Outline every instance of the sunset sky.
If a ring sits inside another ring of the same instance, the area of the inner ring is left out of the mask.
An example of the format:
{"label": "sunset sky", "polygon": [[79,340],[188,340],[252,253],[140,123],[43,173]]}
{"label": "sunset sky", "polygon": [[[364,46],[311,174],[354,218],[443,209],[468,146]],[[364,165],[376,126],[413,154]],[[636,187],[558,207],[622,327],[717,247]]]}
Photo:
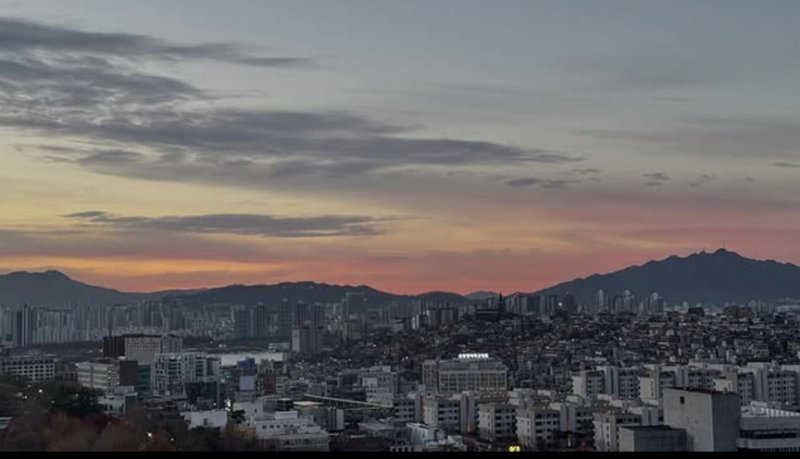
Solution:
{"label": "sunset sky", "polygon": [[496,0],[0,0],[0,271],[59,269],[79,280],[130,291],[308,280],[365,285],[400,293],[447,290],[529,291],[580,276],[722,245],[751,257],[800,263],[800,2],[793,0]]}

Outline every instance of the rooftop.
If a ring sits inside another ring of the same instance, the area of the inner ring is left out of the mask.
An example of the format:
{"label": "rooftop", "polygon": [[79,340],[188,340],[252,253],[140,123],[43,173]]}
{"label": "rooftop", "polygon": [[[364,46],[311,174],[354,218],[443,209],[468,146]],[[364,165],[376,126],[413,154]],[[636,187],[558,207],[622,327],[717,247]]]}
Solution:
{"label": "rooftop", "polygon": [[620,429],[626,429],[636,431],[668,431],[683,430],[681,429],[675,429],[667,425],[653,425],[649,426],[621,426]]}
{"label": "rooftop", "polygon": [[742,408],[741,417],[758,418],[764,417],[762,418],[800,417],[800,413],[790,411],[771,408],[749,406]]}

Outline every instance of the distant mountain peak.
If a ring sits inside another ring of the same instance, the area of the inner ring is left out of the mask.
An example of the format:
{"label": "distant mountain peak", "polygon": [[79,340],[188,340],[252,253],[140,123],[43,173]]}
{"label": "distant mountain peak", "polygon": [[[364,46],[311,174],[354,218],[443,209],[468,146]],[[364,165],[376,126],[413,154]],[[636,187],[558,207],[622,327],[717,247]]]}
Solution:
{"label": "distant mountain peak", "polygon": [[123,302],[129,299],[127,295],[112,289],[92,286],[73,280],[61,271],[55,270],[50,270],[42,272],[35,272],[19,271],[0,276],[0,304],[11,305],[18,305],[25,304],[51,306],[64,306],[78,304],[103,304]]}
{"label": "distant mountain peak", "polygon": [[746,302],[753,300],[768,301],[784,297],[800,297],[800,267],[787,263],[781,263],[770,260],[759,260],[748,258],[724,247],[711,252],[701,251],[685,257],[671,256],[659,261],[651,261],[639,266],[631,266],[616,272],[593,275],[557,285],[542,292],[562,294],[572,292],[577,298],[590,303],[597,291],[603,289],[615,295],[629,289],[641,297],[657,291],[671,302],[707,303]]}
{"label": "distant mountain peak", "polygon": [[676,255],[672,255],[666,259],[688,259],[701,257],[706,258],[712,258],[710,257],[718,258],[729,257],[747,258],[734,251],[729,250],[726,248],[720,248],[713,251],[709,251],[704,249],[699,251],[692,254],[687,257],[680,257]]}
{"label": "distant mountain peak", "polygon": [[482,301],[491,298],[497,297],[500,295],[496,292],[484,291],[475,291],[464,296],[470,300],[477,301]]}
{"label": "distant mountain peak", "polygon": [[62,278],[69,278],[68,276],[60,271],[56,270],[48,270],[46,271],[38,272],[20,271],[16,271],[6,274],[6,276],[13,277],[39,277]]}
{"label": "distant mountain peak", "polygon": [[47,277],[57,279],[62,279],[71,280],[71,278],[64,273],[60,271],[56,270],[49,270],[42,273],[42,274]]}

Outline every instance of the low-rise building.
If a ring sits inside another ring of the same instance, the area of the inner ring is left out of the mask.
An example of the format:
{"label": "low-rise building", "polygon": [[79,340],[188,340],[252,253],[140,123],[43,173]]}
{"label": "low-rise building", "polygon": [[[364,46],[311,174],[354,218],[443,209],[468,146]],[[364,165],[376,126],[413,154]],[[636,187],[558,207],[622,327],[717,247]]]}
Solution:
{"label": "low-rise building", "polygon": [[779,402],[784,406],[791,406],[793,407],[798,405],[798,377],[800,374],[796,371],[782,368],[779,366],[761,362],[755,362],[747,365],[743,371],[753,374],[753,400],[767,402]]}
{"label": "low-rise building", "polygon": [[406,425],[409,429],[409,440],[412,445],[417,445],[424,446],[430,443],[434,443],[446,439],[447,435],[445,431],[440,428],[420,423],[410,423]]}
{"label": "low-rise building", "polygon": [[739,451],[780,452],[800,452],[800,413],[770,408],[762,404],[754,403],[742,409],[739,427],[739,435],[736,441],[736,445]]}
{"label": "low-rise building", "polygon": [[686,431],[682,429],[676,429],[666,426],[627,426],[619,428],[619,452],[681,452],[686,451]]}
{"label": "low-rise building", "polygon": [[186,385],[190,383],[217,383],[221,378],[220,361],[219,357],[193,352],[179,353],[157,354],[152,369],[152,392],[158,395],[180,395],[186,393]]}
{"label": "low-rise building", "polygon": [[575,375],[572,376],[572,393],[582,397],[591,399],[604,392],[604,376],[602,372],[593,370],[584,370]]}
{"label": "low-rise building", "polygon": [[128,411],[134,408],[137,403],[137,393],[133,391],[133,387],[128,386],[117,387],[110,391],[99,397],[97,403],[103,410],[106,415],[121,419],[125,417]]}
{"label": "low-rise building", "polygon": [[198,427],[211,428],[217,428],[221,429],[226,427],[228,422],[228,412],[225,410],[206,410],[204,411],[190,411],[181,413],[181,414],[188,424],[189,429],[200,428]]}
{"label": "low-rise building", "polygon": [[55,378],[55,356],[48,354],[28,354],[26,355],[15,355],[0,357],[0,375],[13,375],[26,378],[33,382],[53,381]]}
{"label": "low-rise building", "polygon": [[298,452],[315,452],[319,451],[326,452],[330,450],[329,434],[313,421],[310,416],[299,416],[298,411],[272,412],[266,413],[260,418],[255,420],[252,425],[255,431],[256,438],[263,448],[279,451]]}
{"label": "low-rise building", "polygon": [[80,362],[76,363],[77,382],[82,387],[100,390],[108,394],[112,393],[118,387],[131,387],[135,389],[137,385],[138,365],[136,361],[103,359],[95,361]]}
{"label": "low-rise building", "polygon": [[687,443],[689,451],[735,451],[739,428],[739,420],[741,413],[739,398],[738,394],[699,390],[666,389],[664,393],[664,423],[670,427],[687,430]]}
{"label": "low-rise building", "polygon": [[620,428],[630,426],[641,426],[641,416],[637,414],[615,410],[610,412],[595,413],[593,422],[594,426],[594,438],[595,450],[603,452],[614,452],[619,451],[620,433]]}
{"label": "low-rise building", "polygon": [[444,360],[428,360],[423,363],[423,382],[427,388],[435,392],[450,394],[459,393],[465,391],[475,391],[483,393],[506,393],[508,386],[508,367],[499,360],[490,358],[487,354],[461,354],[458,359]]}
{"label": "low-rise building", "polygon": [[417,400],[414,398],[406,396],[407,397],[395,397],[392,402],[393,408],[393,418],[395,422],[404,424],[416,422],[417,420]]}
{"label": "low-rise building", "polygon": [[546,449],[554,442],[556,435],[560,430],[560,411],[547,408],[530,408],[518,410],[516,424],[518,441],[526,450],[535,451]]}
{"label": "low-rise building", "polygon": [[754,388],[755,378],[753,373],[745,372],[732,371],[722,373],[720,376],[714,379],[714,391],[730,393],[738,393],[740,398],[740,404],[747,407],[754,399]]}
{"label": "low-rise building", "polygon": [[423,398],[422,406],[423,412],[423,421],[427,426],[440,428],[448,432],[459,432],[461,425],[460,411],[461,407],[460,400],[440,395],[428,395]]}
{"label": "low-rise building", "polygon": [[478,432],[481,439],[492,443],[507,442],[516,437],[516,407],[507,403],[480,403],[478,406]]}
{"label": "low-rise building", "polygon": [[594,410],[589,406],[583,406],[576,403],[575,402],[556,402],[550,403],[549,408],[559,411],[560,415],[559,425],[562,432],[568,432],[586,434],[593,432],[593,418]]}

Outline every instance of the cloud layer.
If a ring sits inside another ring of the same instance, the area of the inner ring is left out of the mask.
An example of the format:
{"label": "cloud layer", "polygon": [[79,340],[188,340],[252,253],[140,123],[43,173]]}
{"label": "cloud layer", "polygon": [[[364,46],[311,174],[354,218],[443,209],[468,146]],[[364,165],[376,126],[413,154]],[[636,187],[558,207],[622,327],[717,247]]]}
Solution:
{"label": "cloud layer", "polygon": [[[288,67],[307,62],[305,58],[268,58],[246,54],[241,46],[222,44],[175,45],[149,36],[90,32],[10,19],[0,19],[0,104],[5,108],[0,117],[0,126],[44,133],[108,146],[97,150],[63,150],[54,157],[107,174],[186,181],[223,176],[232,169],[249,169],[245,176],[256,182],[271,179],[308,176],[334,178],[380,171],[416,171],[432,167],[475,167],[565,163],[582,159],[576,155],[545,149],[526,148],[485,141],[445,138],[419,138],[410,127],[384,123],[359,115],[337,111],[303,112],[234,109],[209,106],[198,108],[188,102],[213,101],[215,96],[177,78],[143,73],[138,61],[179,61],[206,60],[263,67]],[[198,169],[213,169],[220,173],[197,174]],[[152,174],[155,168],[169,173]]]}
{"label": "cloud layer", "polygon": [[642,174],[647,179],[646,186],[653,187],[662,185],[670,181],[672,179],[668,175],[662,172],[653,172],[649,173]]}
{"label": "cloud layer", "polygon": [[244,214],[222,214],[183,216],[146,217],[136,216],[122,216],[100,211],[88,211],[64,216],[82,225],[110,228],[120,230],[150,230],[180,233],[199,233],[228,234],[288,238],[328,237],[335,236],[372,236],[384,232],[379,224],[387,220],[360,216],[343,216],[279,217],[266,215]]}
{"label": "cloud layer", "polygon": [[186,59],[208,60],[263,67],[270,67],[296,65],[307,62],[308,58],[296,57],[264,57],[246,53],[244,46],[225,43],[207,43],[191,45],[184,45],[166,42],[150,36],[132,34],[89,32],[13,18],[0,18],[0,41],[3,45],[3,52],[41,52],[76,53],[93,56],[156,59],[171,61]]}

